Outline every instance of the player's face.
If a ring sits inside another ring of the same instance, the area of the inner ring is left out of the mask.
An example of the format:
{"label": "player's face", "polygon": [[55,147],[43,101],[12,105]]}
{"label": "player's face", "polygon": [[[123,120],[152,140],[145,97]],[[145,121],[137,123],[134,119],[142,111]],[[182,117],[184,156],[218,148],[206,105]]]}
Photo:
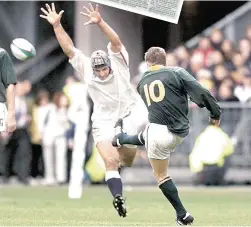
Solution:
{"label": "player's face", "polygon": [[97,76],[102,80],[106,79],[109,75],[110,73],[110,68],[107,66],[103,66],[105,67],[102,67],[95,69],[94,70],[95,75]]}

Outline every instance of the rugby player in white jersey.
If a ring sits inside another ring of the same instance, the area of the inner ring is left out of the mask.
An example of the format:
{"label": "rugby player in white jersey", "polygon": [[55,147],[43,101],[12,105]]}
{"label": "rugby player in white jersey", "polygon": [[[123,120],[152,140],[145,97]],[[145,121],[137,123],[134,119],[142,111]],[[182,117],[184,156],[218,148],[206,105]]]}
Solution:
{"label": "rugby player in white jersey", "polygon": [[53,27],[57,39],[65,54],[69,57],[69,61],[77,72],[82,76],[83,80],[87,85],[89,94],[92,99],[94,104],[94,108],[92,116],[92,124],[94,141],[100,154],[104,161],[106,168],[106,181],[113,197],[113,204],[118,213],[121,217],[125,217],[127,213],[124,199],[122,195],[122,183],[118,169],[119,165],[126,166],[131,166],[135,157],[136,151],[136,147],[131,147],[116,148],[112,146],[112,141],[115,134],[114,129],[115,122],[126,113],[130,114],[124,118],[124,131],[130,134],[139,130],[148,122],[147,110],[143,102],[130,83],[130,76],[128,64],[129,60],[128,54],[119,37],[116,33],[102,18],[98,10],[98,4],[95,8],[89,3],[89,8],[83,7],[85,11],[80,13],[90,20],[84,24],[96,24],[106,36],[110,42],[107,47],[108,53],[102,50],[94,51],[90,58],[86,56],[79,50],[75,48],[71,39],[62,27],[60,21],[64,11],[56,12],[54,2],[50,5],[46,4],[46,9],[40,8],[44,14],[39,16],[48,21]]}

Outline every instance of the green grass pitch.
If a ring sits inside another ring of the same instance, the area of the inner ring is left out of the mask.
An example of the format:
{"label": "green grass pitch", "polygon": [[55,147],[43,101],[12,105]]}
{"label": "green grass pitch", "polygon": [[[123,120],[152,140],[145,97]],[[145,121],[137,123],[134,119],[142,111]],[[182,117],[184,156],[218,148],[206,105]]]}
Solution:
{"label": "green grass pitch", "polygon": [[[85,188],[83,196],[81,200],[69,200],[67,197],[67,187],[29,187],[7,186],[0,188],[0,226],[14,226],[21,225],[26,226],[30,225],[43,226],[50,226],[54,225],[63,226],[144,226],[175,226],[175,214],[172,208],[161,193],[157,188],[152,188],[134,189],[130,191],[125,191],[128,213],[128,218],[120,218],[117,214],[112,205],[112,199],[107,188],[102,186]],[[180,195],[185,205],[189,211],[195,218],[194,226],[243,226],[251,225],[251,218],[250,214],[251,208],[251,188],[180,188]]]}

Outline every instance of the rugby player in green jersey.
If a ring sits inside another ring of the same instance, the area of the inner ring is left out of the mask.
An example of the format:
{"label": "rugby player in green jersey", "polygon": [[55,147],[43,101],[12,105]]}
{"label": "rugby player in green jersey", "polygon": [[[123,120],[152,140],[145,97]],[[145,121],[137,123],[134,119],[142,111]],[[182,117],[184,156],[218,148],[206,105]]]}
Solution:
{"label": "rugby player in green jersey", "polygon": [[[193,223],[194,219],[187,211],[184,207],[179,197],[177,189],[168,172],[168,167],[170,155],[189,133],[188,104],[189,99],[197,104],[201,108],[206,107],[210,113],[209,122],[214,125],[220,125],[221,109],[216,100],[210,93],[210,92],[201,86],[194,77],[181,67],[166,67],[166,53],[164,49],[159,47],[152,47],[145,53],[145,60],[148,66],[148,70],[143,75],[137,87],[137,90],[146,105],[148,109],[148,114],[149,122],[145,130],[136,135],[128,135],[120,131],[114,139],[113,146],[121,146],[125,144],[145,145],[150,163],[152,167],[155,176],[158,182],[158,186],[174,208],[176,212],[176,223],[179,225],[188,225]],[[122,123],[124,122],[120,118],[115,126],[118,129],[123,128]]]}
{"label": "rugby player in green jersey", "polygon": [[4,48],[0,48],[0,133],[6,134],[14,132],[16,128],[15,109],[15,84],[17,83],[17,79],[14,71],[14,67],[11,59],[9,55]]}

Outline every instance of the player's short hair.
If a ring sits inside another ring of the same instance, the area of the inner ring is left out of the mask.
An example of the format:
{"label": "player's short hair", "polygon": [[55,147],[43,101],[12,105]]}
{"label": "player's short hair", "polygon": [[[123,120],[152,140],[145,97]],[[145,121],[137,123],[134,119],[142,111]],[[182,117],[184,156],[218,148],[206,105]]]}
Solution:
{"label": "player's short hair", "polygon": [[149,48],[145,54],[145,61],[149,62],[153,65],[157,65],[157,64],[166,66],[166,52],[163,48],[159,47],[152,47],[150,48]]}
{"label": "player's short hair", "polygon": [[95,69],[105,66],[109,66],[107,67],[111,68],[111,63],[108,53],[105,53],[107,52],[100,50],[96,50],[98,51],[94,51],[91,56],[91,66],[94,70]]}

